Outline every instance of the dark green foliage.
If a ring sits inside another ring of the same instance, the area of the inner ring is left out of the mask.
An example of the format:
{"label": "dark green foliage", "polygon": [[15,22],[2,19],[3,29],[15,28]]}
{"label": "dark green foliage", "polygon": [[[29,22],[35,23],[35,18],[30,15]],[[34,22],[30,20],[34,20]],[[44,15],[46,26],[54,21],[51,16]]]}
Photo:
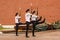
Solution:
{"label": "dark green foliage", "polygon": [[60,29],[60,21],[55,21],[57,22],[52,23],[54,29]]}
{"label": "dark green foliage", "polygon": [[39,31],[43,31],[47,30],[48,27],[47,24],[38,24],[37,26],[36,24],[36,29],[39,33]]}

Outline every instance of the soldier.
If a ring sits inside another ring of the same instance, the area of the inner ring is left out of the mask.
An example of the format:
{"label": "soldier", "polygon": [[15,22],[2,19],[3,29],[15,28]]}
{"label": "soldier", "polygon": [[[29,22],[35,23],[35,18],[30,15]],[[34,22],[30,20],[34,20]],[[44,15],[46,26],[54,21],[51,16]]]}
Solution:
{"label": "soldier", "polygon": [[16,36],[18,36],[18,31],[19,19],[21,18],[18,13],[15,14],[15,18],[16,30]]}
{"label": "soldier", "polygon": [[26,37],[30,37],[28,35],[28,29],[30,22],[31,15],[30,10],[31,9],[27,9],[26,12],[25,16],[26,24]]}
{"label": "soldier", "polygon": [[40,24],[45,22],[45,18],[44,20],[40,22],[41,18],[42,20],[42,16],[38,19],[37,20],[38,17],[35,12],[34,10],[32,13],[31,21],[32,19],[32,27],[33,25],[32,32],[32,36],[35,37],[34,33],[35,27],[37,24]]}

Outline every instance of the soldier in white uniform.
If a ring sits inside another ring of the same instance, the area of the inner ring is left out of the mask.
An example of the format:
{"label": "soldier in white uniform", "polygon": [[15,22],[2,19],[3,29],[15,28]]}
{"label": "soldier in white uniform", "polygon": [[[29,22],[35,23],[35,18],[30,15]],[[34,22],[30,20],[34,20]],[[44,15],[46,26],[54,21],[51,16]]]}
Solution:
{"label": "soldier in white uniform", "polygon": [[27,8],[25,16],[26,24],[26,37],[28,37],[28,28],[30,23],[31,13],[30,15],[30,10],[28,9]]}
{"label": "soldier in white uniform", "polygon": [[[35,37],[34,33],[35,27],[37,24],[40,24],[45,22],[45,18],[43,21],[41,21],[42,17],[39,18],[41,19],[37,19],[38,17],[35,12],[34,10],[32,13],[31,21],[32,19],[32,27],[33,25],[32,32],[32,36]],[[40,21],[40,22],[39,23],[39,21]]]}
{"label": "soldier in white uniform", "polygon": [[34,33],[35,28],[36,24],[37,16],[34,10],[32,13],[31,21],[32,19],[32,27],[33,25],[32,32],[32,36],[34,37],[35,36]]}
{"label": "soldier in white uniform", "polygon": [[18,13],[15,14],[15,18],[16,30],[16,36],[18,36],[18,27],[20,18],[21,18],[18,14]]}

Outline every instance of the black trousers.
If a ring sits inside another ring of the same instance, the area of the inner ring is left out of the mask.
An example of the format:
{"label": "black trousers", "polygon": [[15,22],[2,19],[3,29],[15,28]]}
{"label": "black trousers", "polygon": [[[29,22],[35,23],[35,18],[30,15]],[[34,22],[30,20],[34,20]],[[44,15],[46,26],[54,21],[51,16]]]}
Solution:
{"label": "black trousers", "polygon": [[[45,19],[43,21],[40,21],[41,20],[41,18],[35,21],[30,22],[32,23],[33,28],[32,28],[32,36],[34,36],[34,30],[35,30],[35,27],[36,25],[41,24],[45,22]],[[39,21],[40,21],[40,22]]]}
{"label": "black trousers", "polygon": [[32,28],[33,26],[32,31],[32,36],[34,36],[34,32],[36,24],[36,21],[32,21]]}
{"label": "black trousers", "polygon": [[18,34],[18,29],[19,25],[22,25],[26,23],[23,23],[19,22],[21,23],[16,23],[16,29],[15,27],[16,31],[16,37]]}
{"label": "black trousers", "polygon": [[26,37],[28,37],[28,29],[30,28],[28,28],[30,24],[31,23],[26,21]]}
{"label": "black trousers", "polygon": [[18,27],[19,23],[16,23],[16,37],[18,34]]}

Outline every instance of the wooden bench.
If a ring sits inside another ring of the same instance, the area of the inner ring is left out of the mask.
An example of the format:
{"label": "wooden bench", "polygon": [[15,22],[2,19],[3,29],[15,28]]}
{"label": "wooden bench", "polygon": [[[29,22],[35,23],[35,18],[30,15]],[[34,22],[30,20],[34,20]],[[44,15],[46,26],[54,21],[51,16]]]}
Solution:
{"label": "wooden bench", "polygon": [[[22,25],[20,25],[18,26],[18,30],[26,30],[26,24]],[[32,24],[29,25],[29,30],[33,29],[32,28]],[[16,25],[13,27],[16,28]]]}

